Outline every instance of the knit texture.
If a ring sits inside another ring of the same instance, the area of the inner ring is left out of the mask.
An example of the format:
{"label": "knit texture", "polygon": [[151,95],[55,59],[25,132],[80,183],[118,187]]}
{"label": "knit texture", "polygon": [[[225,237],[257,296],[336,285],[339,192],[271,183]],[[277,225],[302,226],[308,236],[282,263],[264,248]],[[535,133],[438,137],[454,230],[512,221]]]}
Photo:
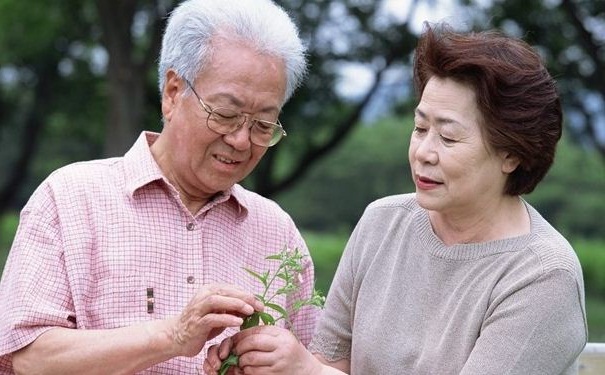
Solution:
{"label": "knit texture", "polygon": [[383,198],[369,205],[354,231],[344,252],[327,298],[327,302],[310,347],[312,351],[321,354],[329,360],[351,359],[351,374],[475,374],[480,375],[577,374],[577,357],[585,345],[587,338],[582,274],[579,262],[571,246],[536,210],[526,203],[531,222],[531,232],[527,235],[483,243],[446,245],[434,234],[426,211],[418,206],[413,193]]}

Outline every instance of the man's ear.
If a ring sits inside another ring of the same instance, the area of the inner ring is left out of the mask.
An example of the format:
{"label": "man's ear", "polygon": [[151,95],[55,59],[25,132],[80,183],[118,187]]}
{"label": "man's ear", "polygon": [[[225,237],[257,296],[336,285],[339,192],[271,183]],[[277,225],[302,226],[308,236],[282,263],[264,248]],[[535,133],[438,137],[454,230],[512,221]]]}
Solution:
{"label": "man's ear", "polygon": [[174,70],[170,69],[166,72],[165,83],[162,92],[161,104],[162,114],[165,121],[169,122],[171,118],[173,112],[179,98],[179,92],[181,89],[183,82],[183,80],[178,76]]}

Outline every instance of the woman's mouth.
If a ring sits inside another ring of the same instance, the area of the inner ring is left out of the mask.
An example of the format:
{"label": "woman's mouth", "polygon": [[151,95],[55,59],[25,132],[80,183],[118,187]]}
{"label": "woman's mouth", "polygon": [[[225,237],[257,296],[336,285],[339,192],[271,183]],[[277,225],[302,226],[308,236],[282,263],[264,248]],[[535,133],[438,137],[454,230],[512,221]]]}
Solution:
{"label": "woman's mouth", "polygon": [[428,190],[433,189],[443,184],[443,183],[424,176],[417,176],[416,181],[416,185],[419,189]]}

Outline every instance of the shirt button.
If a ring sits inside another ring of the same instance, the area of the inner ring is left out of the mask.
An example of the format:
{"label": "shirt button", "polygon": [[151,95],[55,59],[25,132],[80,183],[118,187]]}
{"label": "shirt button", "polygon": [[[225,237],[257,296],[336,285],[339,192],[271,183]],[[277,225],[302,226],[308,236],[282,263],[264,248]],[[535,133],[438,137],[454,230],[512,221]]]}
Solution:
{"label": "shirt button", "polygon": [[187,230],[189,231],[193,231],[195,229],[195,225],[192,221],[190,224],[189,222],[186,226]]}
{"label": "shirt button", "polygon": [[193,284],[195,282],[195,278],[192,276],[188,276],[187,279],[186,278],[188,284]]}

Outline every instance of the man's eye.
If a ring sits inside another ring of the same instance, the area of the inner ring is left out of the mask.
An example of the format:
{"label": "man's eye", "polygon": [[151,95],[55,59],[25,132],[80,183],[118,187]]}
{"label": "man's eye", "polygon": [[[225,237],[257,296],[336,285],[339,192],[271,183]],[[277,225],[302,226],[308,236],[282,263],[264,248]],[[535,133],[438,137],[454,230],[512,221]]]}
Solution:
{"label": "man's eye", "polygon": [[216,112],[216,111],[212,113],[216,116],[217,119],[222,119],[229,120],[234,119],[238,117],[238,114],[234,113],[226,112]]}
{"label": "man's eye", "polygon": [[272,133],[273,131],[273,126],[269,124],[257,120],[254,124],[257,130],[258,130],[263,133]]}

